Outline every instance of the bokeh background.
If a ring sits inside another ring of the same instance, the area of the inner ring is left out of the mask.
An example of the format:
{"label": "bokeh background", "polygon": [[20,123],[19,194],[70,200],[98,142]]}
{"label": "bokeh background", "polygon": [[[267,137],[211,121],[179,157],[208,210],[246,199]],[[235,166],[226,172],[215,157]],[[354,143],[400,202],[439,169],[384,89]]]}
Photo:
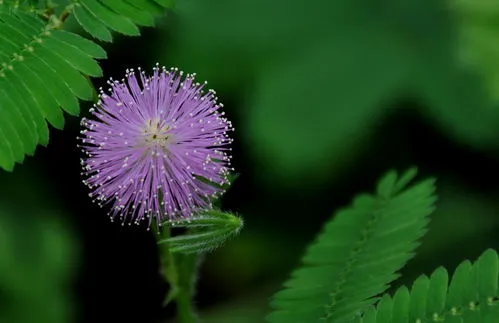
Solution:
{"label": "bokeh background", "polygon": [[[196,304],[206,323],[263,323],[270,296],[278,290],[292,268],[298,265],[304,249],[338,208],[346,206],[357,193],[372,191],[378,178],[389,169],[403,170],[416,164],[422,177],[435,176],[438,180],[438,208],[417,256],[403,269],[403,277],[394,284],[410,284],[418,274],[429,273],[441,264],[452,271],[462,259],[474,259],[488,247],[499,248],[499,2],[491,0],[327,0],[177,0],[175,9],[160,20],[158,29],[142,29],[142,37],[115,37],[113,44],[103,44],[109,58],[102,62],[105,76],[121,79],[126,68],[140,66],[149,71],[156,62],[194,72],[216,90],[234,127],[233,164],[240,176],[223,199],[223,208],[243,215],[246,224],[240,236],[206,257],[199,276]],[[110,223],[105,211],[92,204],[81,181],[78,148],[79,118],[67,117],[65,131],[51,130],[51,141],[12,173],[0,172],[0,236],[0,322],[172,322],[174,308],[161,309],[161,302],[169,287],[159,278],[157,250],[152,234],[141,227]],[[106,79],[93,79],[95,87],[105,86]],[[70,16],[68,27],[78,31]],[[88,103],[81,115],[88,116]]]}

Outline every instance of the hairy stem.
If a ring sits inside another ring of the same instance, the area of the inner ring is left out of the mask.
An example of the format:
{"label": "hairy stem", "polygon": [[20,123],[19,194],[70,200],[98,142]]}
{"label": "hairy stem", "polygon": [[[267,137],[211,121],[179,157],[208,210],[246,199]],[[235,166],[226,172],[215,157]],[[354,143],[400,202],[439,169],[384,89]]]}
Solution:
{"label": "hairy stem", "polygon": [[[193,285],[194,278],[196,271],[196,267],[197,257],[182,255],[183,254],[175,255],[170,252],[167,243],[158,244],[160,255],[161,273],[170,285],[170,290],[166,297],[163,305],[165,306],[175,299],[177,310],[177,318],[179,323],[193,323],[197,322],[197,317],[194,311],[194,307],[192,303]],[[158,241],[164,241],[170,237],[170,228],[164,225],[156,235]]]}
{"label": "hairy stem", "polygon": [[185,323],[193,323],[197,322],[197,318],[194,312],[194,309],[192,303],[190,292],[184,288],[180,288],[179,292],[178,292],[176,300],[177,310],[177,314],[178,322]]}
{"label": "hairy stem", "polygon": [[[178,290],[178,277],[173,256],[169,249],[168,243],[157,244],[159,248],[160,268],[161,274],[166,280],[170,285],[170,290],[165,300],[163,305],[166,306],[172,299],[176,297]],[[170,235],[170,228],[164,225],[156,235],[159,241],[163,239],[168,239]]]}
{"label": "hairy stem", "polygon": [[197,276],[197,270],[200,258],[198,254],[182,254],[180,253],[175,255],[175,258],[179,275],[178,274],[179,292],[177,302],[177,312],[179,316],[182,315],[181,322],[197,322],[198,320],[192,304],[192,300],[194,293],[194,287]]}

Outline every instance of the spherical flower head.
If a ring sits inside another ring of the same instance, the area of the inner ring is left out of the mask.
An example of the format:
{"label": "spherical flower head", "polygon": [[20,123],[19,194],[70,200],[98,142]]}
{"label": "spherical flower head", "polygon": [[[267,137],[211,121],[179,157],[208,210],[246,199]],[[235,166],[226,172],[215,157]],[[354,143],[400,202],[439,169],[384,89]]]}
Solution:
{"label": "spherical flower head", "polygon": [[228,135],[233,129],[230,122],[225,118],[213,90],[203,91],[204,84],[195,83],[194,74],[185,76],[176,69],[167,70],[156,66],[151,77],[139,69],[139,79],[133,70],[127,70],[125,79],[120,82],[111,80],[107,83],[111,86],[108,95],[101,90],[98,103],[90,110],[95,119],[82,119],[81,148],[86,155],[82,160],[84,182],[91,190],[90,196],[101,206],[111,204],[110,218],[120,217],[123,222],[138,223],[145,219],[151,224],[153,217],[160,225],[166,220],[188,218],[200,210],[211,208],[211,201],[223,193],[222,185],[228,184],[230,160],[229,145],[232,141]]}

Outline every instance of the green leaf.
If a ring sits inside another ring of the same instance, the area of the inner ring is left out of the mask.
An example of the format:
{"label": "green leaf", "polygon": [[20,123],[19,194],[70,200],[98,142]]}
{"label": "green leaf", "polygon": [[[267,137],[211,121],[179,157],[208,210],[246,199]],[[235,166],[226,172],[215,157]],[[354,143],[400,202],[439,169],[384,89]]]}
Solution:
{"label": "green leaf", "polygon": [[489,309],[489,311],[485,317],[483,321],[483,322],[488,323],[495,323],[499,317],[499,306],[490,306]]}
{"label": "green leaf", "polygon": [[[400,176],[390,171],[381,179],[377,188],[378,195],[361,195],[354,199],[353,205],[336,213],[335,217],[326,224],[323,231],[309,248],[303,258],[301,267],[293,272],[290,279],[284,284],[285,289],[275,294],[271,305],[274,310],[266,319],[271,323],[320,322],[325,316],[328,322],[348,322],[353,319],[357,311],[366,309],[376,301],[376,295],[384,291],[397,276],[396,272],[413,256],[414,250],[418,245],[417,241],[425,232],[429,217],[434,208],[435,197],[433,180],[427,180],[408,186],[408,178],[414,176],[414,170],[410,170]],[[400,186],[404,181],[406,186]]]}
{"label": "green leaf", "polygon": [[74,68],[89,76],[98,77],[102,76],[102,71],[97,62],[88,55],[77,48],[57,39],[58,38],[52,37],[46,39],[42,44],[45,48],[52,51],[62,59],[66,61],[70,65]]}
{"label": "green leaf", "polygon": [[460,264],[456,269],[453,275],[451,283],[449,289],[447,299],[447,307],[455,306],[457,307],[468,306],[469,300],[467,296],[468,288],[467,289],[468,278],[470,275],[472,269],[472,265],[470,261],[465,261]]}
{"label": "green leaf", "polygon": [[[498,254],[493,249],[488,249],[478,260],[476,264],[476,268],[478,287],[478,296],[477,303],[480,304],[480,313],[483,318],[490,316],[494,313],[490,306],[482,306],[486,304],[490,305],[496,300],[498,295],[499,263]],[[497,320],[499,316],[495,316]]]}
{"label": "green leaf", "polygon": [[165,8],[169,7],[169,3],[156,2],[153,0],[78,0],[73,8],[73,12],[78,23],[93,37],[105,41],[112,42],[112,35],[110,29],[125,35],[136,36],[141,34],[137,25],[146,26],[154,26],[155,23],[154,18],[164,14]]}
{"label": "green leaf", "polygon": [[152,27],[155,23],[154,18],[151,14],[146,11],[142,11],[137,7],[125,1],[110,1],[106,2],[107,6],[117,13],[129,19],[135,23],[139,25]]}
{"label": "green leaf", "polygon": [[46,80],[50,79],[51,81],[50,91],[58,103],[64,110],[70,114],[75,115],[79,114],[79,103],[73,92],[69,83],[62,74],[58,74],[56,70],[42,57],[33,56],[25,59],[24,64],[40,77],[42,77]]}
{"label": "green leaf", "polygon": [[403,174],[402,175],[397,181],[394,186],[394,190],[397,192],[401,191],[403,188],[407,186],[409,182],[410,182],[414,179],[417,174],[417,168],[411,168]]}
{"label": "green leaf", "polygon": [[9,88],[21,97],[21,100],[16,101],[27,106],[34,121],[37,126],[39,143],[46,146],[48,142],[48,129],[41,112],[41,107],[37,97],[33,97],[32,93],[26,85],[23,80],[18,77],[17,73],[14,73],[11,69],[7,68],[4,71],[6,82],[10,83],[8,86],[4,85],[6,89],[10,89]]}
{"label": "green leaf", "polygon": [[359,322],[364,323],[375,323],[376,321],[376,314],[377,314],[374,308],[371,307],[365,314],[363,317],[359,317]]}
{"label": "green leaf", "polygon": [[440,267],[431,275],[430,279],[430,283],[428,291],[428,300],[426,306],[428,313],[432,314],[432,313],[438,317],[438,313],[440,313],[444,310],[447,292],[448,282],[448,275],[446,270],[442,267]]}
{"label": "green leaf", "polygon": [[92,89],[90,85],[86,79],[77,71],[70,65],[59,55],[39,45],[37,46],[35,45],[34,47],[38,57],[42,59],[58,73],[58,74],[63,75],[72,92],[79,98],[85,100],[92,100]]}
{"label": "green leaf", "polygon": [[0,166],[6,170],[11,171],[13,170],[15,158],[14,158],[12,150],[6,136],[5,135],[1,127],[0,130],[0,141],[1,139],[0,146]]}
{"label": "green leaf", "polygon": [[28,128],[28,132],[30,135],[31,141],[34,145],[25,145],[25,147],[32,147],[32,149],[26,148],[28,149],[27,154],[33,154],[35,145],[39,142],[40,135],[38,130],[40,118],[38,118],[38,114],[36,114],[36,111],[32,111],[33,107],[31,107],[25,103],[25,99],[20,95],[17,88],[9,81],[4,78],[0,77],[0,89],[3,89],[5,94],[3,97],[5,102],[4,106],[11,111],[19,111]]}
{"label": "green leaf", "polygon": [[392,322],[393,303],[392,299],[387,295],[385,295],[380,301],[378,305],[376,319],[380,322]]}
{"label": "green leaf", "polygon": [[105,52],[97,45],[69,32],[51,30],[52,26],[34,15],[11,7],[13,2],[4,2],[0,7],[0,93],[5,94],[0,97],[0,116],[3,141],[0,148],[0,167],[11,171],[15,162],[22,163],[25,154],[32,155],[38,144],[47,145],[49,140],[48,122],[56,128],[62,129],[64,125],[64,116],[61,108],[72,114],[77,114],[79,110],[78,98],[90,101],[93,97],[93,90],[85,76],[98,76],[103,73],[94,59],[105,57]]}
{"label": "green leaf", "polygon": [[[57,105],[52,97],[47,94],[46,82],[40,79],[39,76],[32,74],[30,70],[25,67],[23,63],[17,65],[16,73],[19,78],[20,82],[25,84],[25,88],[31,93],[34,98],[37,98],[38,105],[44,117],[55,127],[62,130],[64,124],[63,114],[57,109],[50,108]],[[22,35],[21,43],[29,43],[30,37],[44,31],[43,25],[40,21],[25,15],[24,20],[12,15],[1,13],[0,18],[7,23],[13,26],[17,26],[16,32]],[[24,60],[24,56],[19,55],[17,59],[22,61]]]}
{"label": "green leaf", "polygon": [[409,317],[410,295],[409,290],[404,286],[397,290],[393,298],[393,322],[402,323],[409,323]]}
{"label": "green leaf", "polygon": [[426,276],[422,275],[415,281],[412,287],[411,292],[411,296],[409,312],[410,313],[409,318],[409,322],[415,322],[425,317],[426,313],[427,304],[426,300],[426,296],[428,292],[430,281]]}
{"label": "green leaf", "polygon": [[498,296],[498,283],[499,275],[497,274],[499,271],[499,264],[497,252],[489,248],[478,260],[477,264],[478,276],[478,290],[479,294],[484,298],[479,301],[486,302],[490,299]]}
{"label": "green leaf", "polygon": [[479,276],[478,266],[476,262],[473,265],[466,283],[465,288],[465,293],[468,299],[467,303],[468,307],[470,304],[474,303],[480,298],[479,295],[478,274]]}
{"label": "green leaf", "polygon": [[107,7],[96,0],[80,0],[80,2],[85,9],[91,14],[105,25],[110,28],[116,31],[126,35],[135,36],[140,35],[139,29],[127,18],[121,16],[117,14],[112,11]]}
{"label": "green leaf", "polygon": [[12,101],[7,93],[3,92],[2,91],[2,95],[6,104],[0,108],[0,115],[4,115],[6,117],[2,120],[7,123],[11,123],[18,135],[23,147],[23,151],[31,156],[33,154],[36,146],[36,139],[32,136],[36,136],[32,130],[28,125],[24,119],[19,109],[14,109],[15,104]]}
{"label": "green leaf", "polygon": [[[19,160],[19,151],[21,148],[20,146],[16,147],[12,147],[11,142],[12,138],[17,139],[18,135],[12,125],[8,120],[2,120],[0,123],[2,130],[3,144],[3,150],[7,157],[10,157],[10,159],[17,161]],[[14,142],[19,144],[22,142],[14,140]],[[9,166],[10,169],[13,166]]]}
{"label": "green leaf", "polygon": [[[105,51],[95,43],[73,33],[55,29],[61,26],[52,19],[42,20],[36,13],[35,8],[43,9],[46,4],[42,5],[35,1],[0,1],[0,93],[6,93],[0,100],[0,120],[3,128],[0,147],[0,167],[12,171],[15,162],[22,162],[26,154],[32,155],[38,143],[47,146],[49,134],[46,121],[56,128],[62,129],[64,125],[63,110],[75,116],[80,112],[78,99],[92,100],[95,93],[89,83],[88,76],[98,77],[102,76],[102,71],[95,59],[107,58]],[[154,18],[164,13],[166,8],[172,4],[168,1],[140,0],[76,0],[67,7],[84,29],[94,37],[106,41],[112,41],[111,29],[126,35],[139,35],[138,25],[154,26]]]}
{"label": "green leaf", "polygon": [[51,32],[54,37],[62,41],[86,54],[90,57],[96,58],[103,59],[107,58],[107,55],[104,49],[98,45],[76,34],[68,32],[61,30],[53,30]]}
{"label": "green leaf", "polygon": [[64,118],[61,110],[53,108],[58,106],[58,104],[50,94],[49,86],[47,85],[47,81],[42,79],[36,74],[32,73],[24,64],[20,64],[16,67],[14,75],[24,84],[26,89],[32,98],[34,98],[37,102],[39,110],[42,112],[43,117],[49,121],[55,128],[60,129],[64,128]]}
{"label": "green leaf", "polygon": [[160,5],[164,7],[172,7],[172,6],[174,2],[174,0],[153,0],[156,2]]}
{"label": "green leaf", "polygon": [[391,171],[385,175],[382,179],[378,185],[378,188],[377,193],[380,197],[389,199],[388,198],[394,194],[394,193],[396,193],[391,190],[395,188],[395,185],[397,181],[397,174],[395,171]]}
{"label": "green leaf", "polygon": [[112,37],[111,33],[95,16],[90,13],[87,9],[80,5],[76,5],[73,10],[74,15],[76,19],[81,26],[86,31],[91,35],[96,38],[105,41],[110,42],[112,41]]}
{"label": "green leaf", "polygon": [[233,214],[215,210],[206,210],[186,220],[182,220],[170,221],[164,224],[173,227],[179,227],[188,229],[187,233],[158,241],[158,244],[166,243],[171,253],[201,253],[211,251],[222,245],[228,239],[238,234],[243,226],[243,220],[239,217]]}
{"label": "green leaf", "polygon": [[154,1],[148,0],[124,0],[129,4],[135,6],[141,11],[149,12],[151,15],[155,16],[159,16],[163,14],[164,14],[165,10],[164,8]]}
{"label": "green leaf", "polygon": [[[483,253],[477,261],[472,265],[470,261],[466,260],[459,265],[453,275],[448,289],[448,278],[447,271],[441,267],[434,271],[429,280],[424,274],[414,282],[410,295],[405,286],[400,287],[394,294],[392,312],[392,323],[421,322],[472,323],[483,323],[496,322],[499,318],[499,300],[497,296],[499,269],[497,265],[499,258],[496,251],[489,249]],[[386,293],[378,304],[376,308],[363,313],[358,322],[385,323],[390,321],[385,318],[389,316],[387,305],[390,301],[390,297]],[[403,318],[410,314],[409,321]],[[411,303],[409,308],[404,304]]]}

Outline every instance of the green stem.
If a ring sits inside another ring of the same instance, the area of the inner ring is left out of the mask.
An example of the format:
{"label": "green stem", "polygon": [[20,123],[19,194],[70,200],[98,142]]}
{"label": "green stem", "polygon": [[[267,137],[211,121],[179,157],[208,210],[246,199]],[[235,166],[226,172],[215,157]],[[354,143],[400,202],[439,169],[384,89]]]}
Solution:
{"label": "green stem", "polygon": [[177,312],[181,322],[197,322],[198,320],[192,304],[192,299],[194,292],[194,287],[199,259],[199,255],[195,254],[175,254],[176,265],[179,270],[179,291],[177,301]]}
{"label": "green stem", "polygon": [[[160,270],[162,275],[167,281],[170,285],[170,291],[167,296],[163,305],[167,305],[169,302],[175,298],[178,290],[178,277],[173,256],[170,251],[167,243],[158,244],[159,249],[160,265]],[[170,236],[170,228],[166,226],[161,227],[159,232],[157,232],[156,236],[159,240],[168,239]]]}
{"label": "green stem", "polygon": [[177,317],[180,323],[193,323],[197,322],[197,318],[194,312],[190,291],[184,288],[180,288],[178,292],[176,300],[177,310]]}
{"label": "green stem", "polygon": [[[170,286],[170,290],[165,299],[164,306],[175,300],[177,309],[177,318],[179,323],[195,323],[197,320],[192,302],[192,288],[193,276],[195,273],[195,267],[196,259],[191,256],[180,255],[175,255],[170,252],[167,243],[158,244],[160,255],[161,273],[168,282]],[[160,228],[160,232],[156,232],[156,238],[160,241],[164,241],[170,237],[170,229],[167,225]]]}

